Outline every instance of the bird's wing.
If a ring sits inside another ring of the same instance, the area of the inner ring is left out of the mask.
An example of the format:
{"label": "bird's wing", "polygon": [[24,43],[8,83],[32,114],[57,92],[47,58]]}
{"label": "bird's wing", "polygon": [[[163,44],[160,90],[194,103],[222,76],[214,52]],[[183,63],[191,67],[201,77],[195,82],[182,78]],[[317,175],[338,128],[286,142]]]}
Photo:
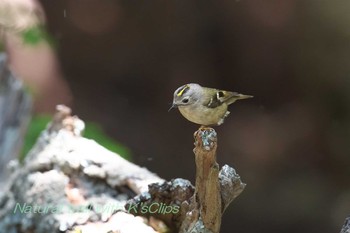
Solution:
{"label": "bird's wing", "polygon": [[219,90],[215,90],[211,96],[206,102],[207,102],[205,105],[210,108],[214,108],[219,106],[225,103],[228,105],[232,104],[233,103],[237,100],[242,99],[251,98],[252,96],[240,94],[241,93],[227,91]]}
{"label": "bird's wing", "polygon": [[212,92],[212,93],[209,97],[204,104],[205,105],[210,108],[214,108],[219,106],[221,105],[228,100],[233,96],[233,93],[231,92],[219,90],[216,90]]}

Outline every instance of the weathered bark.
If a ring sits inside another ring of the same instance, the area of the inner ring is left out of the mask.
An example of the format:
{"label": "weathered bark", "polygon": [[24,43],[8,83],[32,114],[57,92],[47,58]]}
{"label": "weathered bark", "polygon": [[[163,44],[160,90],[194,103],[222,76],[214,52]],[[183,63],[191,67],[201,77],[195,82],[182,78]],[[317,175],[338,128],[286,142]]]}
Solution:
{"label": "weathered bark", "polygon": [[3,186],[4,183],[9,176],[9,171],[6,167],[9,161],[18,157],[22,144],[25,132],[30,118],[31,100],[29,96],[25,92],[21,81],[15,78],[14,76],[7,66],[6,57],[4,54],[0,54],[0,186]]}
{"label": "weathered bark", "polygon": [[219,166],[216,161],[217,137],[215,130],[211,128],[200,128],[195,134],[195,148],[194,150],[196,166],[196,193],[199,204],[200,211],[200,215],[205,227],[211,231],[211,232],[218,233],[220,229],[222,208],[221,203],[219,176]]}
{"label": "weathered bark", "polygon": [[346,219],[340,233],[350,233],[350,217],[346,218]]}
{"label": "weathered bark", "polygon": [[[4,189],[4,195],[0,196],[0,226],[1,232],[16,233],[16,232],[27,233],[68,232],[82,228],[84,233],[93,232],[108,232],[109,230],[126,232],[155,232],[155,230],[130,214],[124,208],[125,202],[137,194],[148,190],[148,184],[153,183],[164,182],[161,178],[145,169],[129,162],[99,145],[94,141],[81,137],[80,133],[84,127],[84,123],[76,117],[70,115],[70,109],[60,106],[53,120],[46,130],[42,132],[40,137],[25,159],[23,166],[15,167],[7,185]],[[19,209],[25,209],[24,205],[28,207],[24,213]],[[46,213],[38,213],[38,210]]]}
{"label": "weathered bark", "polygon": [[[25,159],[23,165],[13,168],[13,173],[5,189],[4,195],[0,196],[0,229],[10,233],[22,232],[20,233],[74,232],[82,229],[84,233],[95,232],[121,231],[126,233],[131,232],[162,232],[169,227],[172,232],[191,233],[206,233],[219,232],[222,213],[232,200],[242,192],[244,185],[233,169],[226,165],[220,171],[216,162],[216,132],[212,129],[201,129],[197,132],[195,153],[197,170],[196,177],[196,189],[189,181],[179,178],[167,182],[147,170],[129,162],[102,147],[93,141],[79,136],[84,128],[84,122],[75,116],[71,116],[71,110],[64,106],[58,106],[57,111],[52,121],[43,132]],[[140,221],[132,215],[141,215],[145,220]],[[35,213],[35,206],[46,213]],[[29,205],[31,211],[19,211]],[[54,206],[60,211],[53,211]]]}

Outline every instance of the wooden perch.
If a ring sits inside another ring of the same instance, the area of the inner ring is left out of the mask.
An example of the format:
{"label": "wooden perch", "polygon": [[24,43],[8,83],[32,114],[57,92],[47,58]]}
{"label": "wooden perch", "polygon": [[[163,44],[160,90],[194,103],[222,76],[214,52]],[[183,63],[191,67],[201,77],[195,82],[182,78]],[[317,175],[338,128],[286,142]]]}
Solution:
{"label": "wooden perch", "polygon": [[[241,182],[239,175],[230,166],[224,165],[220,171],[219,166],[216,161],[217,135],[213,128],[200,128],[195,134],[195,147],[194,151],[196,166],[196,182],[195,189],[188,181],[178,178],[162,184],[153,184],[149,185],[149,191],[138,196],[128,201],[126,208],[130,208],[130,206],[137,206],[133,214],[157,218],[165,222],[172,230],[172,232],[187,233],[218,233],[220,229],[222,215],[224,211],[233,200],[244,190],[245,184]],[[180,211],[176,213],[158,214],[146,213],[142,213],[142,207],[151,205],[153,203],[164,203],[168,206],[180,206]]]}
{"label": "wooden perch", "polygon": [[202,219],[204,226],[212,232],[217,233],[220,231],[222,208],[221,203],[219,176],[219,166],[216,161],[217,135],[214,129],[210,128],[201,128],[195,132],[195,149],[194,149],[196,168],[196,197],[198,198],[200,215]]}
{"label": "wooden perch", "polygon": [[214,129],[201,127],[194,135],[195,139],[195,146],[194,150],[196,167],[196,189],[194,197],[191,199],[197,202],[194,207],[198,209],[190,211],[197,214],[197,218],[191,224],[187,224],[187,228],[184,232],[198,233],[201,232],[219,233],[220,229],[222,214],[228,206],[244,189],[246,185],[241,182],[240,176],[236,173],[234,169],[225,164],[219,172],[219,166],[216,161],[217,135]]}

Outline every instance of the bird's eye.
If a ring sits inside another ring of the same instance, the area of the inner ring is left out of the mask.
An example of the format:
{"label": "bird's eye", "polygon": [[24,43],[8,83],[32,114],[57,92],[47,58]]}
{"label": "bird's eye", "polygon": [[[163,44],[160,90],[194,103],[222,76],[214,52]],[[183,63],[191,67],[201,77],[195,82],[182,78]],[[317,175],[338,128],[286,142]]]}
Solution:
{"label": "bird's eye", "polygon": [[224,97],[224,93],[225,92],[219,91],[217,94],[219,98],[220,98]]}
{"label": "bird's eye", "polygon": [[190,99],[186,98],[182,100],[182,103],[188,103],[190,101],[188,100]]}

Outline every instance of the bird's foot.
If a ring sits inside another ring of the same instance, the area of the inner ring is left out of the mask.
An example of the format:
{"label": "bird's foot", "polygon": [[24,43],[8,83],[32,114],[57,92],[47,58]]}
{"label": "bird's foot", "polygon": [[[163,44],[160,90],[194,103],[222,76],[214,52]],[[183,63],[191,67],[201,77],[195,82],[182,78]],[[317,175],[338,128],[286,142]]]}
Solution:
{"label": "bird's foot", "polygon": [[221,118],[218,122],[217,124],[218,126],[224,123],[224,118]]}

